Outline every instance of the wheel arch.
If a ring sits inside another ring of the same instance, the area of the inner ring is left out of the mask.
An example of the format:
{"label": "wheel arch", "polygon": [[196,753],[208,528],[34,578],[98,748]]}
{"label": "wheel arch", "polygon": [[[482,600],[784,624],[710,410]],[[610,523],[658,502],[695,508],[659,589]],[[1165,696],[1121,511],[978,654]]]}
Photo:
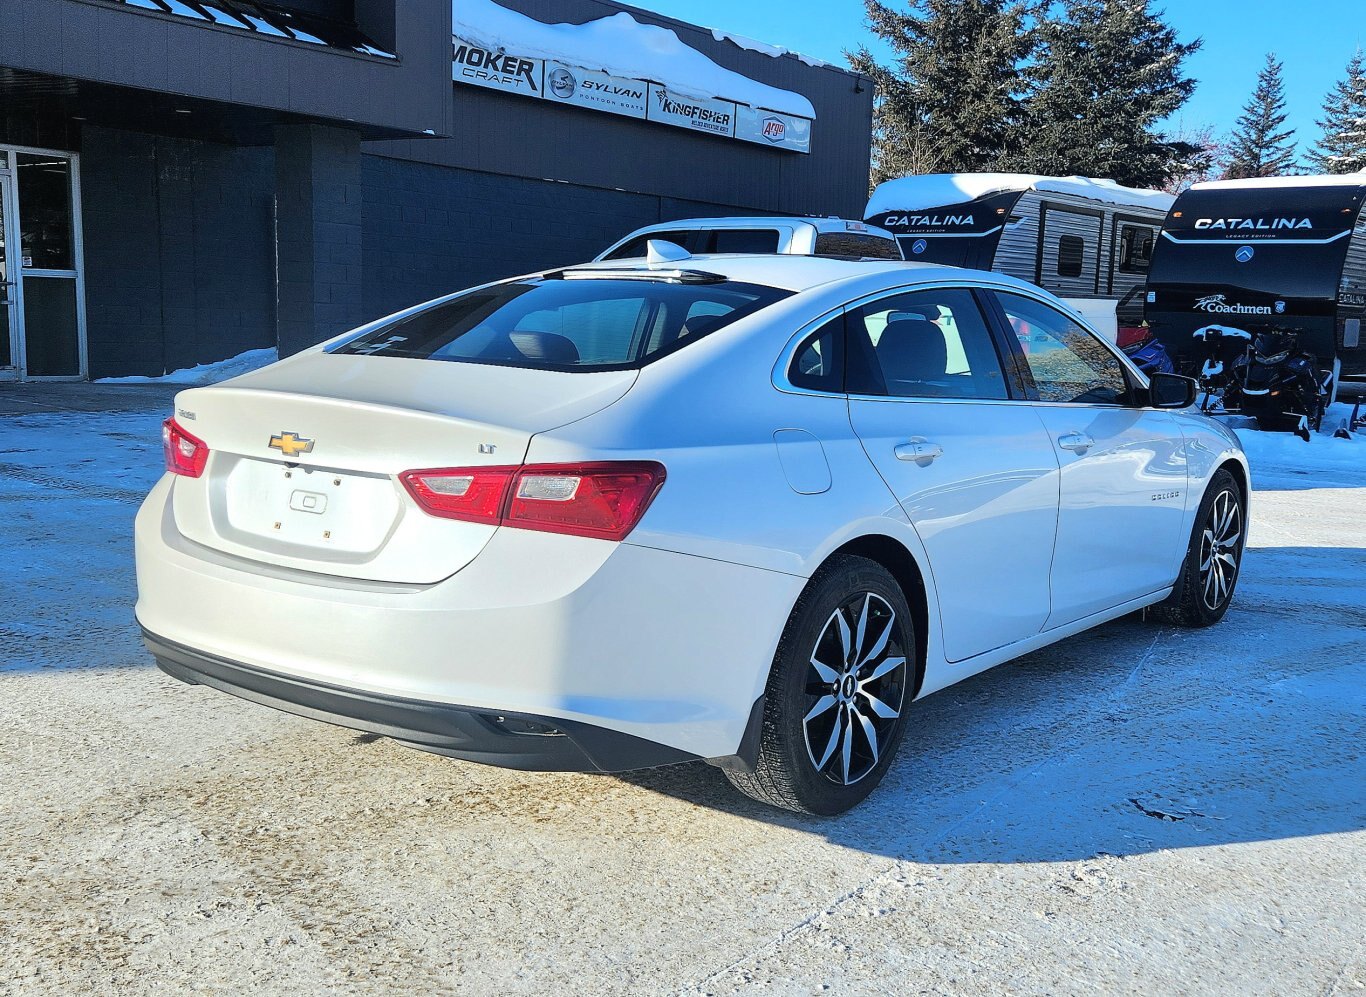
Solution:
{"label": "wheel arch", "polygon": [[1247,469],[1242,461],[1230,457],[1222,462],[1216,469],[1216,473],[1220,470],[1226,470],[1232,475],[1239,485],[1245,509],[1250,497],[1250,482]]}
{"label": "wheel arch", "polygon": [[[931,593],[925,575],[915,555],[901,540],[884,533],[865,533],[848,539],[828,552],[812,571],[809,578],[814,578],[828,564],[841,556],[858,556],[873,561],[886,569],[901,588],[911,612],[915,638],[914,683],[907,702],[914,701],[924,684],[928,661]],[[752,773],[757,759],[767,697],[764,693],[753,704],[748,722],[735,755],[707,760],[709,764],[743,773]]]}
{"label": "wheel arch", "polygon": [[911,699],[919,695],[926,672],[930,618],[929,607],[929,594],[923,572],[913,553],[899,540],[885,534],[865,534],[849,540],[828,554],[820,567],[841,556],[860,556],[880,564],[891,574],[901,588],[911,610],[915,639],[915,676]]}

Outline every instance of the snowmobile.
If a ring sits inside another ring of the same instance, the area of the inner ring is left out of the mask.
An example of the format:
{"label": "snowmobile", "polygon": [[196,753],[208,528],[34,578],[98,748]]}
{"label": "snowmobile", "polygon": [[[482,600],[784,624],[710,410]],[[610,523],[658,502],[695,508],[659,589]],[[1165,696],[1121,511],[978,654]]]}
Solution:
{"label": "snowmobile", "polygon": [[1202,364],[1198,372],[1194,372],[1202,393],[1201,411],[1208,413],[1214,409],[1225,389],[1231,382],[1233,369],[1237,361],[1245,355],[1253,335],[1245,330],[1217,325],[1207,325],[1195,331],[1192,336],[1202,344],[1198,354]]}
{"label": "snowmobile", "polygon": [[1316,358],[1298,348],[1298,337],[1293,331],[1277,329],[1258,333],[1252,339],[1252,345],[1234,363],[1230,383],[1225,387],[1223,402],[1226,411],[1237,410],[1256,419],[1260,427],[1267,430],[1291,430],[1308,442],[1311,430],[1320,428],[1332,388],[1332,373],[1318,370]]}

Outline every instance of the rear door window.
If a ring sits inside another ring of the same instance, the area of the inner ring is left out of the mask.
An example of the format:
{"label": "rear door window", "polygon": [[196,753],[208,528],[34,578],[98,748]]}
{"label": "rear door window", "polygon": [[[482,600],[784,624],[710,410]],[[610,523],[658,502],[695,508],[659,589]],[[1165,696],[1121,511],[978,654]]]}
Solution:
{"label": "rear door window", "polygon": [[333,352],[505,365],[558,370],[601,370],[634,368],[696,341],[791,294],[771,287],[718,280],[683,281],[606,277],[579,278],[559,277],[511,282],[473,291],[390,323],[335,348]]}
{"label": "rear door window", "polygon": [[849,359],[848,384],[850,393],[923,398],[1005,399],[1009,396],[1002,368],[989,328],[971,292],[960,287],[911,292],[880,299],[848,313]]}

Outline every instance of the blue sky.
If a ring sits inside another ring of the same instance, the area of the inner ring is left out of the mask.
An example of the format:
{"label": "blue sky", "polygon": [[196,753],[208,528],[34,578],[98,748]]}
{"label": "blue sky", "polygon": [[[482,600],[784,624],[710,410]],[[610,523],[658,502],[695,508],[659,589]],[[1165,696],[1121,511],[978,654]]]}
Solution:
{"label": "blue sky", "polygon": [[[1197,93],[1178,116],[1191,126],[1210,125],[1227,132],[1250,93],[1266,52],[1275,51],[1285,64],[1288,111],[1303,152],[1319,135],[1315,123],[1325,94],[1342,73],[1356,46],[1366,40],[1366,10],[1361,0],[1167,0],[1168,18],[1185,41],[1202,36],[1205,48],[1186,64],[1199,83]],[[725,29],[843,64],[841,51],[871,39],[863,22],[862,0],[627,0],[637,6],[694,23]]]}

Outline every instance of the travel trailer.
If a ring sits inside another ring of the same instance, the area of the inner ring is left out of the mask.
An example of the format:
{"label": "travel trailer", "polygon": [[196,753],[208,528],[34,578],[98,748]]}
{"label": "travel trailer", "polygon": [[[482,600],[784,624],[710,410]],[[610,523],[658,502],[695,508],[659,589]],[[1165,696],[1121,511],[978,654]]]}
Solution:
{"label": "travel trailer", "polygon": [[1333,374],[1330,396],[1341,390],[1359,395],[1366,387],[1366,344],[1360,331],[1366,308],[1366,173],[1335,176],[1303,176],[1210,182],[1195,185],[1177,198],[1154,253],[1146,297],[1146,321],[1184,371],[1194,372],[1204,354],[1205,342],[1194,334],[1212,325],[1242,331],[1248,341],[1262,332],[1295,332],[1299,349],[1315,357],[1320,367]]}
{"label": "travel trailer", "polygon": [[884,182],[873,191],[865,213],[866,221],[894,233],[907,260],[986,269],[1028,280],[1065,299],[1102,331],[1123,345],[1142,337],[1143,298],[1153,247],[1174,197],[1163,192],[1124,187],[1108,180],[1001,173],[919,175]]}

